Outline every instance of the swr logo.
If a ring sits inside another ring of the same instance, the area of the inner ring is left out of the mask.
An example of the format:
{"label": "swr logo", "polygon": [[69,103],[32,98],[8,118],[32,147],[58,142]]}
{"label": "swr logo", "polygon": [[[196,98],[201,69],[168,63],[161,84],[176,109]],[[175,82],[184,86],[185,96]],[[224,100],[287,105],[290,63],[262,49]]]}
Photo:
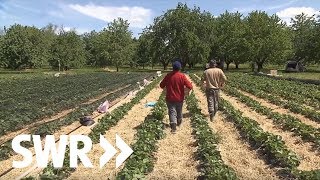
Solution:
{"label": "swr logo", "polygon": [[[47,167],[49,159],[49,155],[51,151],[52,164],[56,168],[61,168],[65,157],[65,153],[69,137],[70,160],[70,168],[76,168],[78,164],[78,157],[85,167],[92,168],[93,166],[90,160],[86,154],[92,149],[92,143],[91,139],[87,136],[81,135],[71,135],[68,137],[67,135],[62,135],[61,134],[59,144],[57,149],[56,146],[55,139],[53,135],[46,135],[45,140],[44,148],[42,149],[41,139],[39,135],[20,135],[15,137],[12,141],[12,147],[15,152],[22,155],[25,158],[21,161],[13,161],[12,167],[17,168],[23,168],[29,166],[32,162],[32,152],[19,144],[23,141],[28,141],[33,140],[36,158],[37,166],[42,168]],[[104,149],[105,153],[100,157],[100,169],[118,152],[101,134],[100,136],[100,146]],[[122,151],[116,158],[116,169],[134,152],[116,133],[116,146]],[[80,141],[84,144],[83,148],[79,149],[77,145]]]}

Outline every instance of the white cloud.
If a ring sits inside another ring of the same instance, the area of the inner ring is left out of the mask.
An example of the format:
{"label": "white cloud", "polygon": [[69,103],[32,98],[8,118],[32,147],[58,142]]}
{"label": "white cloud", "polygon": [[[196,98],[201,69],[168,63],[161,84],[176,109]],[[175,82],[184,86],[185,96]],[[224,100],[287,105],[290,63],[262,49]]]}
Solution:
{"label": "white cloud", "polygon": [[281,19],[290,24],[291,18],[293,18],[297,15],[303,13],[309,16],[316,15],[320,15],[320,14],[319,10],[317,10],[311,7],[290,7],[276,13]]}
{"label": "white cloud", "polygon": [[149,24],[151,23],[151,11],[152,10],[141,7],[129,7],[125,6],[121,7],[103,6],[98,6],[91,3],[86,5],[72,4],[69,5],[70,8],[88,16],[89,16],[108,22],[110,22],[119,17],[129,21],[131,27],[143,28]]}
{"label": "white cloud", "polygon": [[63,27],[63,31],[64,29],[67,33],[68,32],[74,29],[75,28],[70,27],[66,26],[68,27]]}

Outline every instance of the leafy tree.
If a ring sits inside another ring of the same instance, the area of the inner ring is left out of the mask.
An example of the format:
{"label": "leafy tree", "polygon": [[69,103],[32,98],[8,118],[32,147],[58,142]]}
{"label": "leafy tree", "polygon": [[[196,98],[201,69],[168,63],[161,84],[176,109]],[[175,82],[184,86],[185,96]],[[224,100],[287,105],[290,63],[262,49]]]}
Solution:
{"label": "leafy tree", "polygon": [[3,49],[4,44],[3,43],[4,36],[2,35],[0,35],[0,50],[1,48],[0,53],[0,67],[6,67],[5,60],[2,49]]}
{"label": "leafy tree", "polygon": [[291,21],[292,22],[291,29],[293,33],[293,39],[292,37],[293,43],[294,59],[298,61],[308,62],[312,63],[319,59],[318,57],[317,59],[317,52],[314,50],[318,47],[317,46],[316,40],[320,38],[316,36],[316,21],[315,16],[308,17],[306,14],[302,13],[303,14],[296,15],[295,18],[292,18]]}
{"label": "leafy tree", "polygon": [[129,30],[129,24],[127,20],[123,20],[122,18],[119,18],[108,24],[107,31],[109,36],[107,50],[108,48],[108,55],[112,65],[116,66],[118,72],[120,66],[121,66],[128,63],[131,59],[133,55],[132,48],[132,34]]}
{"label": "leafy tree", "polygon": [[98,32],[92,31],[89,33],[84,34],[83,41],[84,39],[86,53],[87,63],[87,64],[100,67],[104,67],[108,65],[108,54],[107,49],[109,37],[109,33],[107,31],[103,30],[104,31]]}
{"label": "leafy tree", "polygon": [[137,53],[138,49],[139,41],[135,36],[132,40],[132,41],[129,48],[129,52],[131,52],[131,58],[127,60],[129,61],[127,63],[131,68],[136,67],[139,65],[138,62],[138,58]]}
{"label": "leafy tree", "polygon": [[237,66],[241,63],[245,63],[245,54],[247,50],[247,42],[245,38],[246,27],[242,19],[242,15],[238,12],[234,13],[230,13],[227,11],[220,15],[216,20],[216,25],[217,41],[216,39],[217,56],[227,64],[227,69],[229,69],[229,64],[234,61]]}
{"label": "leafy tree", "polygon": [[201,13],[199,8],[195,7],[191,9],[185,4],[179,3],[175,9],[171,9],[166,12],[162,15],[156,18],[152,27],[151,26],[151,31],[154,36],[152,43],[153,50],[156,61],[161,63],[165,69],[166,69],[171,59],[179,56],[182,60],[182,64],[183,68],[188,64],[191,66],[198,62],[204,61],[208,58],[210,50],[210,46],[207,42],[206,35],[208,33],[204,33],[206,23],[202,23],[208,18],[208,13]]}
{"label": "leafy tree", "polygon": [[44,45],[44,34],[38,29],[34,27],[23,26],[18,24],[16,24],[7,29],[5,35],[2,40],[3,44],[1,48],[2,48],[2,55],[3,59],[2,64],[9,68],[16,69],[25,68],[42,67],[47,59],[48,55],[48,51]]}
{"label": "leafy tree", "polygon": [[53,56],[50,50],[54,43],[56,38],[57,38],[58,26],[50,23],[46,26],[42,28],[41,29],[41,30],[43,34],[43,48],[46,52],[46,56],[47,60],[43,63],[45,63],[45,65],[49,65],[49,61],[53,58]]}
{"label": "leafy tree", "polygon": [[291,45],[290,38],[285,28],[285,25],[277,15],[269,16],[266,12],[262,11],[253,11],[246,17],[245,21],[248,27],[246,33],[246,37],[248,44],[248,50],[246,54],[247,59],[251,60],[252,62],[257,64],[259,72],[263,68],[263,64],[272,62],[280,64],[281,62],[285,61],[289,54],[287,53],[291,50]]}
{"label": "leafy tree", "polygon": [[81,38],[77,35],[75,31],[70,31],[66,32],[65,30],[61,29],[58,36],[55,40],[51,48],[52,58],[49,62],[52,67],[57,68],[63,67],[68,69],[69,68],[78,68],[82,67],[85,63],[85,55],[84,44]]}
{"label": "leafy tree", "polygon": [[137,64],[143,67],[144,70],[145,65],[151,63],[153,55],[151,51],[152,35],[147,29],[140,35],[140,36],[138,40],[136,49],[135,53],[135,57]]}
{"label": "leafy tree", "polygon": [[314,32],[314,41],[316,45],[315,49],[314,50],[315,54],[314,63],[318,64],[319,66],[320,64],[320,14],[317,18],[316,26],[313,32]]}

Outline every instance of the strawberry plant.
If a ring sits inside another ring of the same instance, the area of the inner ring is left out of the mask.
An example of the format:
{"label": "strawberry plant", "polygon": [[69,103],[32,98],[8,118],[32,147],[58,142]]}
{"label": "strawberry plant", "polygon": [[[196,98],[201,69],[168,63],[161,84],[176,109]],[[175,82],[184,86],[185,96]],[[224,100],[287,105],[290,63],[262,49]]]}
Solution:
{"label": "strawberry plant", "polygon": [[[241,111],[236,110],[230,103],[221,98],[220,108],[229,120],[231,120],[242,133],[241,133],[245,138],[249,140],[254,147],[258,147],[263,150],[268,156],[272,158],[272,160],[270,163],[276,164],[280,166],[285,167],[293,168],[299,166],[300,162],[296,154],[288,149],[285,145],[284,141],[282,141],[280,136],[277,136],[270,133],[266,132],[261,128],[257,122],[249,118],[243,117]],[[200,86],[200,80],[192,75],[191,78]],[[265,159],[270,159],[269,157]]]}
{"label": "strawberry plant", "polygon": [[0,122],[2,125],[0,128],[0,135],[4,135],[6,132],[21,129],[25,125],[36,121],[42,118],[50,116],[62,110],[76,107],[78,104],[105,92],[106,91],[112,91],[128,84],[136,84],[136,82],[151,74],[145,73],[132,73],[129,75],[125,73],[93,73],[89,74],[83,74],[63,76],[58,78],[54,77],[35,77],[32,79],[25,79],[7,80],[2,82],[0,98],[1,99],[0,112]]}
{"label": "strawberry plant", "polygon": [[164,129],[163,120],[166,113],[166,105],[165,103],[164,92],[160,97],[156,105],[151,114],[146,117],[144,121],[140,126],[135,137],[136,141],[132,146],[133,153],[127,160],[124,167],[121,172],[117,175],[117,179],[143,179],[146,174],[152,171],[154,166],[155,158],[153,154],[157,149],[157,144],[156,146],[158,140],[163,138],[164,134],[163,129]]}
{"label": "strawberry plant", "polygon": [[[126,88],[119,91],[117,91],[108,95],[104,98],[91,104],[87,105],[85,104],[81,105],[74,111],[64,117],[57,119],[47,123],[41,125],[34,128],[34,129],[29,133],[43,136],[48,135],[55,134],[53,133],[57,131],[63,127],[71,124],[74,122],[79,120],[79,118],[86,114],[89,114],[93,112],[101,103],[107,99],[110,101],[112,101],[128,92],[129,91],[134,89],[134,85]],[[11,140],[8,141],[1,145],[0,152],[0,161],[3,160],[8,159],[11,155],[15,154],[14,153],[11,147]],[[23,142],[23,147],[28,148],[33,146],[33,144],[29,142],[30,143]]]}
{"label": "strawberry plant", "polygon": [[99,124],[94,127],[89,135],[89,136],[93,142],[94,143],[98,143],[99,141],[100,134],[105,134],[106,131],[111,127],[117,124],[118,121],[123,118],[134,105],[140,102],[140,100],[144,97],[160,82],[160,78],[158,78],[150,84],[136,94],[136,95],[130,102],[126,103],[112,111],[111,113],[106,115],[106,116],[99,120]]}
{"label": "strawberry plant", "polygon": [[221,98],[221,107],[223,110],[223,112],[229,120],[231,120],[242,133],[243,136],[248,139],[254,147],[258,147],[266,152],[269,157],[265,159],[271,159],[271,163],[276,164],[283,167],[287,167],[291,168],[296,167],[300,164],[300,162],[296,154],[287,148],[284,141],[282,141],[281,136],[274,135],[270,133],[266,132],[261,128],[257,122],[249,118],[243,117],[241,111],[237,110],[228,102]]}
{"label": "strawberry plant", "polygon": [[233,169],[224,164],[222,158],[218,149],[219,140],[220,140],[219,136],[212,131],[207,122],[207,120],[201,112],[201,110],[198,106],[198,101],[193,93],[187,97],[187,107],[191,114],[191,122],[194,132],[197,144],[198,144],[197,153],[200,162],[202,178],[205,179],[238,179]]}
{"label": "strawberry plant", "polygon": [[[100,134],[105,134],[108,129],[117,124],[118,121],[123,118],[124,115],[128,113],[128,112],[135,104],[139,103],[141,99],[147,95],[156,85],[158,85],[160,78],[158,78],[148,85],[142,90],[138,92],[134,98],[129,102],[122,105],[122,106],[118,107],[109,114],[108,114],[103,118],[99,120],[99,124],[96,125],[92,130],[89,135],[92,141],[92,143],[98,143],[99,141]],[[44,169],[41,175],[41,178],[50,179],[64,179],[68,177],[74,170],[74,168],[70,168],[69,164],[69,159],[66,159],[69,156],[65,156],[65,162],[62,168],[60,169],[55,169],[51,167]],[[81,146],[84,145],[79,143],[78,146]]]}
{"label": "strawberry plant", "polygon": [[[229,74],[229,79],[232,85],[237,86],[246,91],[248,90],[262,93],[261,96],[268,96],[267,100],[270,100],[274,102],[278,102],[277,105],[285,105],[286,107],[294,112],[301,113],[307,116],[311,113],[313,113],[309,118],[316,120],[320,120],[319,112],[318,115],[315,110],[320,110],[320,90],[314,87],[308,87],[306,84],[298,85],[292,82],[275,80],[264,77],[258,77],[246,75],[238,74]],[[303,106],[303,104],[306,104],[310,107]],[[299,108],[293,108],[297,106]],[[312,107],[313,109],[309,108]]]}
{"label": "strawberry plant", "polygon": [[291,131],[298,136],[299,136],[304,140],[313,142],[319,149],[320,145],[320,130],[313,127],[309,125],[303,123],[298,119],[290,115],[282,114],[281,114],[277,112],[273,112],[272,109],[261,105],[259,102],[249,97],[244,95],[235,89],[234,88],[226,87],[224,91],[230,95],[234,96],[239,100],[244,103],[255,111],[262,114],[267,116],[268,118],[272,119],[275,124],[276,125],[284,130]]}

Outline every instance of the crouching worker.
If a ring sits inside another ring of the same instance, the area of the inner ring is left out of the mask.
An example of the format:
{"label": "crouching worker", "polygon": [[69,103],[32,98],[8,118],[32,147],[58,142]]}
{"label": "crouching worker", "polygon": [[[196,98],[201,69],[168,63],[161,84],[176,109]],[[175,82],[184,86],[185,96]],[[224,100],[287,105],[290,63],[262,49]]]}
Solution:
{"label": "crouching worker", "polygon": [[180,72],[181,67],[181,63],[179,61],[175,61],[173,64],[173,71],[166,75],[160,84],[161,88],[166,90],[166,100],[170,122],[171,132],[174,133],[176,132],[176,126],[180,126],[182,122],[182,110],[185,93],[185,87],[189,89],[190,90],[192,90],[192,85],[188,80],[184,74]]}

